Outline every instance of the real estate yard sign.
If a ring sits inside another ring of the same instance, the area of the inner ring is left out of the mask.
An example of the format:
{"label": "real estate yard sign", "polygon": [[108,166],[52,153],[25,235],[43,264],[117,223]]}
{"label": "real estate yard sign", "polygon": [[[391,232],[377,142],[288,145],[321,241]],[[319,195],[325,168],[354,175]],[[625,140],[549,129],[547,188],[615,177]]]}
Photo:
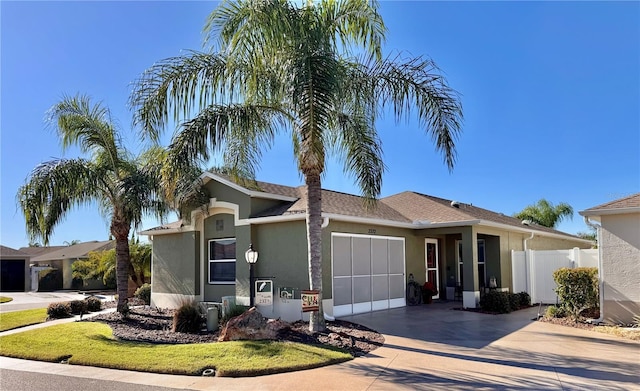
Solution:
{"label": "real estate yard sign", "polygon": [[305,312],[318,311],[319,307],[318,303],[319,295],[319,290],[301,290],[302,311]]}

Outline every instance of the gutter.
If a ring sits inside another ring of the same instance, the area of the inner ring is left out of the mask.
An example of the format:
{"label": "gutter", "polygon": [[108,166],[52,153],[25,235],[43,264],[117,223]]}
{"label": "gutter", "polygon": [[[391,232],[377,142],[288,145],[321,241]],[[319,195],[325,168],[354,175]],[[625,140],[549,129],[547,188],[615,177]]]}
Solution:
{"label": "gutter", "polygon": [[590,221],[589,216],[583,216],[585,224],[590,227],[596,230],[597,235],[598,253],[598,263],[599,295],[600,314],[599,318],[594,320],[590,320],[590,323],[603,323],[604,319],[603,307],[604,303],[604,281],[602,277],[602,236],[602,226]]}

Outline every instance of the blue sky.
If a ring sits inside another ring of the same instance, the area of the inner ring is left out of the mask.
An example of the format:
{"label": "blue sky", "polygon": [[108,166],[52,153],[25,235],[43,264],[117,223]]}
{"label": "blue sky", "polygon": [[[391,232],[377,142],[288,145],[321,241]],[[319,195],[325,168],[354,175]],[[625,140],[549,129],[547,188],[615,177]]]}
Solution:
{"label": "blue sky", "polygon": [[[396,125],[390,117],[378,122],[386,165],[382,196],[410,190],[460,201],[510,215],[543,197],[554,203],[567,202],[577,211],[640,191],[640,3],[634,2],[413,2],[383,1],[380,8],[389,32],[385,51],[433,58],[445,74],[451,86],[461,93],[465,119],[463,132],[458,142],[458,163],[450,174],[432,144],[413,120]],[[86,93],[110,106],[130,149],[138,152],[142,146],[130,125],[131,115],[126,106],[131,81],[157,60],[180,54],[183,49],[201,49],[201,27],[216,3],[147,1],[131,2],[1,2],[1,100],[0,114],[1,244],[16,248],[28,245],[23,216],[16,205],[16,191],[37,163],[56,157],[76,157],[78,152],[72,149],[63,154],[54,132],[44,125],[45,112],[65,94]],[[70,213],[51,238],[52,246],[73,240],[102,240],[108,238],[108,223],[93,206]],[[295,186],[301,183],[286,135],[265,153],[257,179]],[[322,183],[325,188],[357,194],[352,179],[344,177],[340,163],[331,162]],[[562,223],[558,229],[572,233],[588,230],[577,212],[572,221]],[[156,225],[156,221],[145,220],[144,228]]]}

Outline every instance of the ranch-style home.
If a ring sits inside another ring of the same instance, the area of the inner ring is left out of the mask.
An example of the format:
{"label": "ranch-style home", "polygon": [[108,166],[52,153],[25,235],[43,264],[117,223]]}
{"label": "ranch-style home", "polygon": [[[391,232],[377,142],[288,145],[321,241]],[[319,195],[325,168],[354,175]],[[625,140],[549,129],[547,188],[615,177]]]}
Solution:
{"label": "ranch-style home", "polygon": [[[326,315],[337,317],[406,305],[406,288],[410,275],[421,284],[428,280],[435,284],[440,294],[433,298],[453,299],[455,286],[464,307],[477,308],[481,293],[494,278],[498,289],[511,290],[511,250],[589,248],[592,243],[572,235],[536,225],[526,225],[520,220],[468,204],[408,191],[380,199],[375,208],[365,208],[361,197],[329,190],[322,190],[323,305]],[[300,291],[309,288],[306,230],[306,198],[304,186],[294,187],[252,181],[250,186],[237,184],[227,177],[207,172],[201,177],[204,188],[211,197],[209,204],[192,212],[189,221],[180,221],[141,232],[152,240],[152,304],[159,307],[174,307],[185,300],[220,302],[224,296],[235,296],[236,303],[249,304],[249,266],[245,259],[245,252],[251,244],[258,254],[255,272],[256,286],[272,288],[273,300],[268,306],[258,306],[262,313],[288,320],[301,319]]]}
{"label": "ranch-style home", "polygon": [[578,212],[589,222],[591,220],[597,224],[598,231],[600,283],[600,298],[601,320],[615,324],[631,324],[637,321],[633,318],[640,315],[640,193],[638,193]]}

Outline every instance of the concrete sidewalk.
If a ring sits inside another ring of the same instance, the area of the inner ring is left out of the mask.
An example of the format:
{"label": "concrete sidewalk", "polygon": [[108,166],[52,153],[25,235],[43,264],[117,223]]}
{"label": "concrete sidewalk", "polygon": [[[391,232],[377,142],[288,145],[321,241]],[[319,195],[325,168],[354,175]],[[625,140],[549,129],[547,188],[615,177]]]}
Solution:
{"label": "concrete sidewalk", "polygon": [[452,304],[435,304],[428,306],[408,307],[382,311],[345,318],[378,330],[384,334],[386,340],[384,346],[363,357],[345,363],[311,370],[250,378],[213,378],[165,375],[37,362],[0,357],[0,367],[14,370],[56,374],[66,376],[186,389],[265,390],[285,389],[298,390],[452,390],[500,389],[511,390],[640,390],[640,343],[590,331],[576,329],[530,320],[538,314],[536,308],[505,315],[488,315],[451,309]]}

